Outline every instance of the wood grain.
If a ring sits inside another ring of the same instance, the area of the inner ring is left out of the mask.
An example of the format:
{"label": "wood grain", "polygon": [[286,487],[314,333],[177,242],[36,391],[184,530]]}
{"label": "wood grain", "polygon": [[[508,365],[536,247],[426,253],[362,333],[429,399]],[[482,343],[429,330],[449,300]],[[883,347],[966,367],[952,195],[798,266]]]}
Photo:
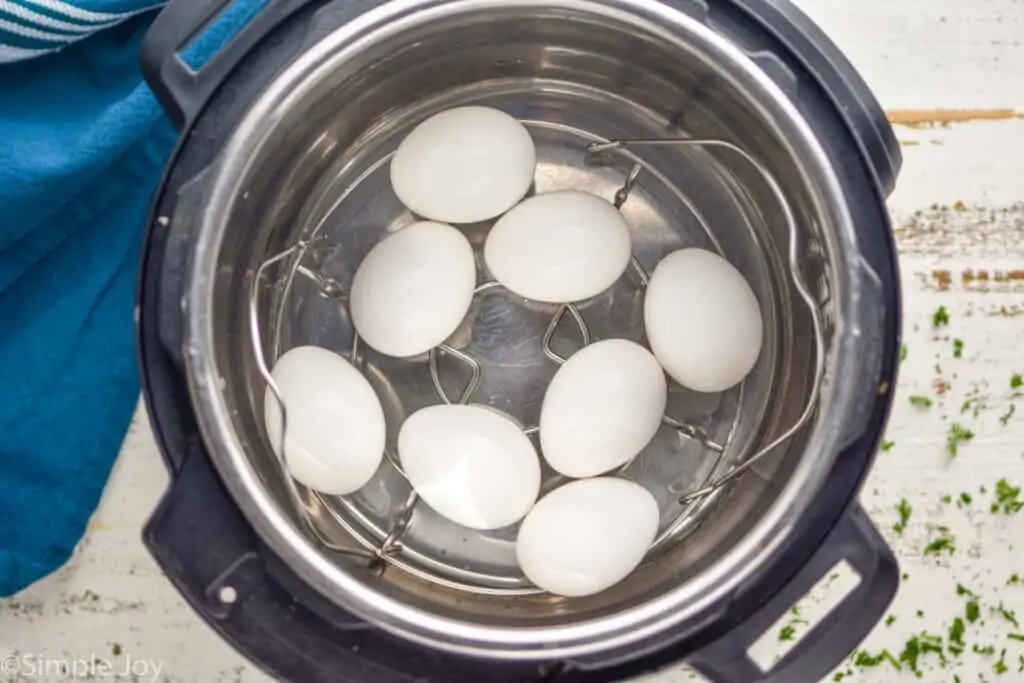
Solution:
{"label": "wood grain", "polygon": [[887,111],[886,116],[890,123],[897,126],[904,126],[914,128],[924,128],[945,127],[954,123],[963,123],[977,121],[999,121],[1024,118],[1024,113],[1017,109],[1002,108],[1004,109],[962,109],[958,110],[950,109],[914,110],[908,109]]}

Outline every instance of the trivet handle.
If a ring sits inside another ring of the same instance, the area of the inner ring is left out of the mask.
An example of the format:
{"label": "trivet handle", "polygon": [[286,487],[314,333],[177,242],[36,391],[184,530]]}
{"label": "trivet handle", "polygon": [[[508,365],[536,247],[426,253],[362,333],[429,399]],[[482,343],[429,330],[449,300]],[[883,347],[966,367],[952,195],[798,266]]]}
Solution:
{"label": "trivet handle", "polygon": [[[200,111],[212,94],[247,53],[274,28],[296,11],[309,4],[311,0],[268,0],[264,3],[232,0],[171,0],[154,20],[141,44],[141,68],[145,79],[177,128],[183,131]],[[225,29],[236,28],[236,34],[203,63],[194,68],[187,63],[192,49],[202,47],[203,34],[222,20]]]}
{"label": "trivet handle", "polygon": [[[757,612],[720,639],[688,658],[691,666],[715,683],[814,683],[821,680],[852,653],[883,617],[898,589],[899,573],[897,560],[885,540],[859,505],[854,505],[832,530],[821,547],[785,587]],[[767,671],[762,670],[750,657],[748,650],[820,581],[844,561],[859,574],[860,582],[778,662]]]}
{"label": "trivet handle", "polygon": [[816,79],[832,101],[838,114],[852,131],[884,194],[891,194],[902,166],[902,153],[895,133],[875,95],[856,69],[822,29],[790,0],[730,0],[735,4],[791,52]]}

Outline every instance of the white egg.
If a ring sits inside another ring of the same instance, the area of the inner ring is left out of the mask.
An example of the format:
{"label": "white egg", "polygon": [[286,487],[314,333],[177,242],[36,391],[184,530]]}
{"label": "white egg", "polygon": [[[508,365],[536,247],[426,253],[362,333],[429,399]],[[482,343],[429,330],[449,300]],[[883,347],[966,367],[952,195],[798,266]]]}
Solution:
{"label": "white egg", "polygon": [[609,201],[585,192],[567,190],[540,194],[523,201],[499,219],[488,235],[484,249],[485,262],[496,280],[511,291],[525,298],[539,302],[562,303],[581,301],[596,296],[615,283],[628,266],[632,249],[628,225],[619,211]]}
{"label": "white egg", "polygon": [[567,597],[580,597],[594,594],[613,586],[631,573],[640,563],[657,534],[660,518],[659,508],[653,496],[640,485],[622,479],[606,477],[575,481],[554,490],[539,501],[522,522],[517,540],[517,560],[526,577],[538,587],[554,594]]}
{"label": "white egg", "polygon": [[644,315],[647,336],[653,352],[670,377],[691,390],[710,393],[723,391],[740,383],[753,368],[760,354],[763,335],[762,318],[758,300],[747,281],[728,261],[713,253],[702,249],[688,248],[671,253],[659,262],[652,275],[645,294]]}
{"label": "white egg", "polygon": [[[326,349],[313,346],[301,346],[289,350],[276,361],[271,373],[285,403],[285,427],[284,460],[291,475],[303,485],[326,494],[345,495],[360,489],[374,476],[382,460],[385,443],[385,418],[379,399],[367,379],[343,357]],[[268,439],[275,452],[280,456],[282,421],[279,403],[268,386],[264,398],[264,416]]]}
{"label": "white egg", "polygon": [[533,182],[536,163],[536,149],[530,134],[520,122],[500,110],[478,106],[465,106],[444,111],[430,117],[417,126],[404,138],[392,158],[390,169],[392,187],[401,202],[413,212],[431,220],[454,223],[469,223],[491,219],[508,210],[526,194]]}
{"label": "white egg", "polygon": [[476,268],[473,250],[468,240],[461,232],[449,225],[424,221],[415,223],[388,236],[372,249],[357,269],[350,292],[350,311],[353,323],[359,335],[369,346],[386,355],[397,357],[409,357],[421,354],[440,344],[452,334],[463,320],[471,304],[476,283]]}
{"label": "white egg", "polygon": [[399,431],[398,446],[400,462],[413,487],[430,507],[451,521],[471,529],[488,530],[507,526],[521,519],[535,503],[539,493],[541,474],[539,459],[529,439],[513,420],[497,410],[477,405],[435,405],[418,410],[407,418]]}
{"label": "white egg", "polygon": [[542,454],[551,467],[564,475],[576,478],[591,477],[611,470],[631,460],[652,440],[660,425],[667,404],[667,380],[655,357],[645,348],[629,340],[611,339],[594,343],[575,353],[556,373],[545,394],[540,415],[539,432]]}

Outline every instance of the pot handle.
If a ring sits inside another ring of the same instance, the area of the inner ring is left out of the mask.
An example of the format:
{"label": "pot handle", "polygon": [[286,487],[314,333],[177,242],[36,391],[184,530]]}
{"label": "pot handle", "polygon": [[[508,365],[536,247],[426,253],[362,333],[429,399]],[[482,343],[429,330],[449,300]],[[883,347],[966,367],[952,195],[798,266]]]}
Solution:
{"label": "pot handle", "polygon": [[[690,665],[714,683],[813,683],[822,679],[852,653],[880,620],[888,608],[898,589],[899,571],[897,560],[885,540],[859,505],[854,505],[831,531],[822,546],[784,588],[749,618],[720,639],[688,658]],[[846,561],[859,576],[860,582],[778,662],[769,670],[763,671],[748,654],[750,647],[839,563]]]}
{"label": "pot handle", "polygon": [[[250,2],[246,0],[171,0],[154,20],[141,43],[141,68],[144,78],[178,129],[183,130],[196,116],[216,89],[249,50],[292,13],[309,4],[310,0],[267,0]],[[185,61],[192,46],[200,47],[203,34],[221,20],[225,29],[241,25],[227,41],[200,66],[194,68]]]}

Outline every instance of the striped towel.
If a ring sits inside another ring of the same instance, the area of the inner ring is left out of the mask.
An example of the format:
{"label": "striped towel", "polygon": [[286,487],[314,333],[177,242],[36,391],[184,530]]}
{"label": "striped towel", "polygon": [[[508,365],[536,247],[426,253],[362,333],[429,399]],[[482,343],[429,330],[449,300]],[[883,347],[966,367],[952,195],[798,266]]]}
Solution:
{"label": "striped towel", "polygon": [[[154,0],[0,0],[0,386],[0,596],[14,593],[60,567],[73,552],[97,504],[135,408],[139,392],[133,314],[139,259],[148,206],[178,135],[140,75],[139,58],[140,41],[156,13]],[[215,24],[203,33],[195,59],[201,63],[252,15],[254,1],[236,0]]]}
{"label": "striped towel", "polygon": [[61,0],[0,0],[0,64],[36,57],[54,52],[83,39],[98,31],[112,27],[127,19],[158,7],[164,3],[147,0],[100,0],[69,2]]}

